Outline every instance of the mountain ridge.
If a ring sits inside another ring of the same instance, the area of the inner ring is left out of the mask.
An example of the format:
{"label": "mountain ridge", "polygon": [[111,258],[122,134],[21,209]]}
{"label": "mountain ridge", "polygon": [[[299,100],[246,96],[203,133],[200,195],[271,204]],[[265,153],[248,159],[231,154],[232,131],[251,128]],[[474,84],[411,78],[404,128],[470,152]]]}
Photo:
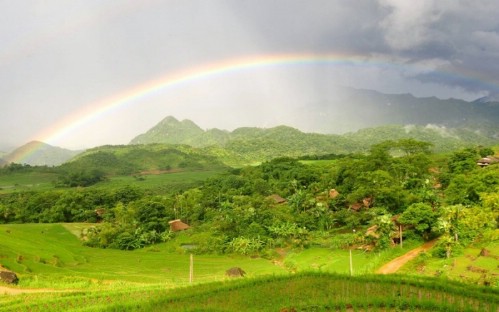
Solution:
{"label": "mountain ridge", "polygon": [[[444,150],[461,147],[467,144],[496,144],[499,137],[499,104],[494,97],[485,97],[472,102],[456,99],[439,99],[435,97],[418,98],[410,94],[386,94],[371,90],[356,89],[347,87],[332,87],[324,92],[323,101],[305,105],[282,112],[283,116],[294,116],[291,122],[268,128],[254,127],[240,127],[231,131],[214,128],[204,130],[194,122],[188,119],[178,120],[172,116],[167,116],[147,131],[134,137],[129,144],[149,144],[153,143],[180,144],[203,148],[211,147],[228,148],[228,154],[235,155],[249,154],[251,159],[263,153],[266,160],[273,152],[278,155],[297,156],[301,153],[347,153],[365,149],[380,138],[391,139],[408,137],[433,143],[437,149]],[[79,152],[56,147],[51,148],[51,153],[46,146],[22,161],[31,165],[58,165],[69,160]],[[22,146],[0,158],[0,166],[19,159],[19,155],[26,155],[28,148]],[[267,116],[262,113],[262,119],[277,117],[281,116]]]}
{"label": "mountain ridge", "polygon": [[41,165],[52,166],[56,166],[62,164],[81,152],[50,145],[44,142],[33,140],[17,148],[0,158],[0,166],[14,162],[18,162],[22,159],[23,164],[43,166]]}
{"label": "mountain ridge", "polygon": [[[305,155],[313,155],[318,156],[332,154],[345,154],[368,151],[371,145],[389,140],[412,139],[432,143],[436,152],[450,151],[469,146],[497,144],[497,139],[489,138],[473,130],[453,128],[435,125],[388,125],[364,129],[340,135],[334,134],[306,133],[289,126],[281,125],[269,128],[243,127],[228,131],[210,129],[191,137],[187,137],[183,134],[178,136],[173,141],[171,136],[167,136],[169,144],[183,144],[198,148],[204,148],[209,153],[224,154],[232,159],[231,165],[239,165],[268,160],[277,157],[301,157]],[[147,144],[159,143],[164,144],[166,140],[160,138],[159,128],[155,126],[140,137],[149,143]],[[172,123],[166,128],[175,132],[174,125],[179,123],[170,116],[164,119]],[[210,135],[214,132],[222,133],[222,138],[213,139]],[[200,129],[193,121],[190,125],[196,129]],[[153,137],[147,137],[147,133],[154,133]],[[130,145],[136,145],[131,140]],[[183,127],[177,131],[182,132]],[[161,126],[165,126],[163,120]]]}

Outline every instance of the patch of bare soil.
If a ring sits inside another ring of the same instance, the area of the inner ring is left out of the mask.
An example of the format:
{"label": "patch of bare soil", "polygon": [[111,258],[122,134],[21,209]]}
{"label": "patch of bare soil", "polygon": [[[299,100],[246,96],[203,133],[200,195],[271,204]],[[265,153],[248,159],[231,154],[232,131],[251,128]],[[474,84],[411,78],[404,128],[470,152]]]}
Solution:
{"label": "patch of bare soil", "polygon": [[435,245],[436,241],[437,240],[433,240],[425,243],[421,246],[411,250],[405,254],[387,263],[380,268],[376,273],[381,274],[388,274],[395,273],[405,264],[411,260],[415,258],[422,252],[428,250]]}

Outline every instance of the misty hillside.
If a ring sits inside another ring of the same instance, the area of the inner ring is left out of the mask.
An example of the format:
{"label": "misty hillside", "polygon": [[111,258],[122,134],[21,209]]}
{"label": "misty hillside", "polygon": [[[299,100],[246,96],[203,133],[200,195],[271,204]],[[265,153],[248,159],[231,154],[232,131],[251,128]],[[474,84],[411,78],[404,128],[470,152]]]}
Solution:
{"label": "misty hillside", "polygon": [[[390,125],[435,125],[441,128],[464,128],[471,131],[477,131],[482,135],[492,138],[499,138],[499,103],[488,97],[472,102],[454,99],[441,100],[435,97],[420,98],[407,94],[385,94],[375,91],[334,86],[321,91],[321,100],[305,103],[300,107],[290,106],[276,116],[269,116],[262,112],[262,120],[283,120],[280,123],[308,132],[328,134],[341,134],[356,131],[362,129]],[[182,143],[197,146],[206,146],[216,144],[224,144],[235,135],[235,130],[231,135],[226,131],[215,129],[211,130],[209,135],[189,120],[179,121],[169,116],[147,132],[134,138],[131,144],[142,144],[155,142],[168,143]],[[175,132],[170,130],[176,128]]]}
{"label": "misty hillside", "polygon": [[13,162],[34,165],[38,165],[57,166],[67,161],[79,153],[81,151],[75,151],[53,146],[39,141],[31,141],[0,158],[0,166]]}
{"label": "misty hillside", "polygon": [[479,130],[488,136],[499,137],[499,102],[493,102],[491,98],[471,102],[455,99],[442,100],[435,97],[419,98],[409,94],[384,94],[376,91],[355,89],[344,87],[335,87],[329,89],[323,96],[323,100],[319,102],[308,103],[292,113],[295,117],[293,125],[303,130],[324,133],[342,133],[356,131],[360,129],[388,125],[425,125],[432,124],[449,128],[464,127],[474,130]]}

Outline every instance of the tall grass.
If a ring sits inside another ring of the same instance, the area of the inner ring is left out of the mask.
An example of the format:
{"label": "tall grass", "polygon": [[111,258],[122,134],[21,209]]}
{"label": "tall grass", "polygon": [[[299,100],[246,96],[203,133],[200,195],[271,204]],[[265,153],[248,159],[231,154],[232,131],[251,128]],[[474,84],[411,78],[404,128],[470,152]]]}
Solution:
{"label": "tall grass", "polygon": [[250,279],[228,280],[169,289],[163,285],[145,286],[131,286],[113,290],[101,291],[28,295],[19,296],[0,308],[1,311],[160,311],[353,311],[496,311],[499,306],[499,293],[496,289],[467,285],[440,279],[393,275],[389,276],[364,275],[356,277],[316,272],[309,272],[300,274],[280,275],[271,275]]}

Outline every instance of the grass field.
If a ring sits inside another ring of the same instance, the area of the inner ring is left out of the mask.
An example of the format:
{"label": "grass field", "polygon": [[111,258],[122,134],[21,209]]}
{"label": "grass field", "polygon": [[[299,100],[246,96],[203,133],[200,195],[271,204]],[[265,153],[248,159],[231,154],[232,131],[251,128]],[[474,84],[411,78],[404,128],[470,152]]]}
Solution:
{"label": "grass field", "polygon": [[127,286],[101,290],[60,293],[46,293],[0,297],[0,311],[162,311],[447,311],[476,311],[493,312],[497,311],[499,302],[499,292],[495,289],[456,283],[447,280],[401,276],[379,276],[367,275],[356,277],[317,272],[309,273],[273,276],[269,275],[257,278],[228,280],[182,287],[172,289],[161,285],[147,286]]}
{"label": "grass field", "polygon": [[48,172],[18,172],[16,173],[4,174],[0,174],[0,193],[8,193],[16,191],[29,190],[43,191],[54,187],[53,181],[57,179],[57,174]]}
{"label": "grass field", "polygon": [[[83,246],[80,240],[61,224],[10,224],[0,226],[0,264],[5,267],[17,273],[20,277],[19,287],[46,287],[50,288],[89,287],[102,284],[127,283],[183,285],[189,281],[189,254],[185,253],[172,252],[167,244],[160,244],[150,247],[133,251],[127,251],[93,248]],[[224,279],[226,270],[234,266],[242,267],[250,276],[285,273],[284,269],[273,264],[269,261],[261,258],[254,259],[247,257],[232,257],[212,255],[195,256],[195,282],[204,282]],[[73,233],[77,233],[76,225],[71,225]]]}
{"label": "grass field", "polygon": [[205,171],[195,171],[177,172],[157,174],[153,174],[134,176],[119,176],[113,177],[106,181],[98,183],[93,187],[102,187],[117,188],[129,185],[143,189],[154,190],[168,189],[189,186],[195,183],[198,183],[215,176],[221,173],[221,170],[207,170]]}
{"label": "grass field", "polygon": [[[141,283],[145,284],[158,283],[176,285],[183,285],[189,281],[189,254],[179,246],[183,243],[189,243],[189,237],[183,234],[176,240],[132,251],[84,247],[78,237],[82,229],[92,224],[71,223],[73,224],[12,224],[0,225],[0,264],[9,269],[18,273],[21,278],[20,287],[47,287],[51,288],[90,287],[94,284],[131,283]],[[286,274],[290,272],[315,271],[341,273],[349,273],[349,250],[314,247],[302,250],[287,250],[281,259],[269,260],[257,257],[206,255],[195,255],[195,282],[206,282],[224,279],[226,270],[235,266],[243,268],[249,277],[271,274]],[[380,254],[368,253],[358,250],[353,251],[353,263],[354,273],[362,274],[372,272],[385,261],[407,251],[412,246],[408,245],[406,249],[392,249]]]}
{"label": "grass field", "polygon": [[[180,189],[190,187],[195,184],[217,175],[224,171],[224,169],[218,169],[216,170],[183,171],[157,174],[152,174],[117,176],[111,177],[105,181],[98,183],[91,187],[98,188],[117,188],[129,185],[133,185],[138,188],[160,192],[169,191],[173,189]],[[56,173],[32,171],[34,172],[21,172],[6,174],[0,174],[0,194],[21,191],[42,191],[54,189],[54,183],[58,177]]]}
{"label": "grass field", "polygon": [[[374,270],[377,265],[406,251],[396,248],[384,254],[371,254],[353,250],[354,277],[348,277],[349,250],[335,250],[317,247],[301,250],[288,250],[279,261],[239,256],[194,255],[194,284],[189,283],[189,254],[171,242],[133,251],[110,250],[84,247],[78,237],[80,230],[90,224],[9,224],[0,226],[0,264],[18,274],[20,281],[16,288],[27,290],[36,289],[48,292],[13,295],[0,295],[0,311],[122,311],[131,310],[154,311],[385,311],[401,310],[422,311],[496,311],[498,302],[497,289],[456,283],[440,279],[426,279],[415,276],[382,276],[362,275]],[[247,273],[244,279],[232,279],[225,276],[225,271],[232,266],[242,267]],[[343,275],[330,275],[332,271]]]}

